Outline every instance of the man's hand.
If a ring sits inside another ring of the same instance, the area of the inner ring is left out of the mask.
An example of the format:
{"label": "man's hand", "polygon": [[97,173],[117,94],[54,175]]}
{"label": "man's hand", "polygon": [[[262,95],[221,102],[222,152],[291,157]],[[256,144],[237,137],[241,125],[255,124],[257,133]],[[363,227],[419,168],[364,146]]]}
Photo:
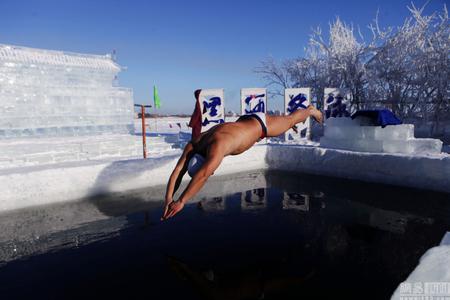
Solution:
{"label": "man's hand", "polygon": [[161,216],[161,221],[164,220],[165,217],[168,211],[169,207],[169,206],[173,201],[173,199],[171,198],[166,198],[164,207],[164,211],[162,217]]}
{"label": "man's hand", "polygon": [[181,201],[172,201],[165,210],[165,212],[162,218],[162,220],[165,220],[173,216],[183,209],[184,205],[185,204]]}

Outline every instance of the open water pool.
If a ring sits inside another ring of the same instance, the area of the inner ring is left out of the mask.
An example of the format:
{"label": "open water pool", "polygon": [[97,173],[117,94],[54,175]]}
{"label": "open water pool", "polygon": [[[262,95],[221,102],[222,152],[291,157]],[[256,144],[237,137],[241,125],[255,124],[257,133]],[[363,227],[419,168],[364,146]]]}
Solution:
{"label": "open water pool", "polygon": [[32,298],[37,299],[97,298],[150,299],[311,299],[319,298],[354,299],[388,299],[396,288],[416,266],[421,255],[428,249],[439,244],[444,233],[450,229],[450,204],[447,194],[315,176],[271,171],[262,171],[211,178],[203,192],[190,202],[181,213],[165,222],[159,222],[165,186],[121,194],[106,195],[70,203],[19,210],[0,215],[0,294],[2,299]]}

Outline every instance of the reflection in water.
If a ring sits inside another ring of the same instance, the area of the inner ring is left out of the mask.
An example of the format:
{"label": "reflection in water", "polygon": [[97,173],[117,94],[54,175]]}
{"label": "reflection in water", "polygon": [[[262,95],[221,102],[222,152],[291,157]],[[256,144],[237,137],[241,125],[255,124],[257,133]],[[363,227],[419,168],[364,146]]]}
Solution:
{"label": "reflection in water", "polygon": [[89,203],[81,203],[77,202],[63,205],[56,205],[26,209],[0,215],[0,265],[9,261],[64,248],[79,247],[100,240],[114,237],[127,221],[124,216],[112,220],[99,211],[96,206]]}
{"label": "reflection in water", "polygon": [[204,198],[199,202],[198,207],[205,211],[221,211],[225,210],[225,202],[223,197],[214,197],[212,198]]}
{"label": "reflection in water", "polygon": [[304,211],[306,212],[309,211],[309,206],[310,196],[306,194],[295,193],[289,192],[284,192],[283,195],[283,209],[294,209]]}
{"label": "reflection in water", "polygon": [[263,188],[257,188],[259,189],[255,189],[244,192],[241,196],[241,206],[243,210],[245,210],[262,209],[266,207],[267,200],[266,195],[266,190]]}
{"label": "reflection in water", "polygon": [[[136,298],[143,294],[155,298],[206,299],[294,299],[316,297],[340,297],[346,299],[372,298],[377,299],[388,298],[395,288],[413,269],[424,252],[439,242],[450,223],[450,212],[446,195],[381,186],[279,173],[270,173],[262,180],[263,174],[240,175],[226,180],[218,178],[196,199],[177,217],[165,222],[159,222],[162,203],[155,195],[163,194],[163,188],[99,197],[76,203],[37,208],[5,214],[0,217],[0,261],[0,293],[9,300],[11,295],[46,299],[59,297],[63,293],[77,298],[84,297],[83,290],[93,289],[103,297],[118,298]],[[214,188],[220,189],[220,195],[214,195]],[[362,296],[360,290],[371,291]],[[260,188],[263,181],[269,188]]]}
{"label": "reflection in water", "polygon": [[[77,247],[110,238],[114,238],[120,230],[126,229],[129,225],[129,215],[138,212],[144,221],[144,226],[158,224],[160,219],[150,220],[148,211],[161,209],[161,200],[165,190],[165,185],[144,190],[139,190],[122,194],[118,193],[98,196],[94,198],[74,202],[29,208],[0,214],[0,266],[12,260],[21,259],[37,254],[65,248]],[[265,185],[265,177],[263,172],[240,173],[213,179],[201,195],[204,210],[212,210],[225,209],[223,197],[204,197],[212,194],[216,195],[218,189],[221,193],[228,194],[243,190],[249,187]],[[227,184],[223,184],[220,180],[224,180]]]}
{"label": "reflection in water", "polygon": [[270,270],[264,270],[264,266],[245,272],[222,274],[222,276],[217,276],[213,269],[202,272],[193,268],[173,257],[168,257],[167,259],[170,267],[179,279],[186,281],[201,295],[207,299],[225,299],[229,300],[248,299],[263,299],[272,294],[291,289],[307,282],[314,274],[313,270],[302,276],[286,276],[271,274]]}

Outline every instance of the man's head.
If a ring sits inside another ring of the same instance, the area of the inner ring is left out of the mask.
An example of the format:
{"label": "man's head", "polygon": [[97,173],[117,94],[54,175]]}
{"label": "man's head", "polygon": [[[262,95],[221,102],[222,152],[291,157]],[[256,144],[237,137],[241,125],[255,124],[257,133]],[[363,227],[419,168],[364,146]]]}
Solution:
{"label": "man's head", "polygon": [[201,167],[205,161],[205,159],[202,155],[198,154],[194,154],[192,158],[190,160],[188,164],[188,174],[192,177],[194,176]]}

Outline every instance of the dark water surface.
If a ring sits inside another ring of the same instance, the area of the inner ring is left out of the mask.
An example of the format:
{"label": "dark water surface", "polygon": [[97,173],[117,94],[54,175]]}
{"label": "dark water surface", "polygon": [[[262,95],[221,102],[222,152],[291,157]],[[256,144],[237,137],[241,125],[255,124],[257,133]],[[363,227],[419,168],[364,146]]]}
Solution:
{"label": "dark water surface", "polygon": [[122,195],[110,195],[73,203],[34,208],[0,215],[0,299],[78,299],[82,298],[137,299],[388,299],[397,286],[416,266],[420,257],[428,248],[438,245],[445,232],[450,229],[450,208],[449,195],[431,192],[313,176],[278,172],[256,173],[211,178],[204,191],[176,217],[165,222],[160,222],[164,186]]}

